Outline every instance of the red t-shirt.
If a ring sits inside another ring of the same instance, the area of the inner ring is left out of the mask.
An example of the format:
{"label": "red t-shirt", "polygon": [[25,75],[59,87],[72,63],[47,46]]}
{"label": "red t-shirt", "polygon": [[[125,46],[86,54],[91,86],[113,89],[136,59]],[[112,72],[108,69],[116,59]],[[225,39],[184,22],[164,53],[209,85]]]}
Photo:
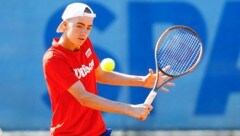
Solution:
{"label": "red t-shirt", "polygon": [[51,101],[53,116],[52,117],[51,129],[50,131],[52,136],[97,136],[101,134],[106,131],[106,127],[102,118],[101,112],[84,106],[79,103],[67,90],[71,86],[78,81],[81,81],[87,91],[97,95],[96,79],[95,74],[95,70],[99,65],[99,60],[93,49],[91,42],[88,38],[77,52],[73,52],[64,48],[60,45],[56,44],[59,39],[54,39],[53,46],[48,49],[45,54],[43,58],[43,63],[44,75],[46,80],[49,93]]}

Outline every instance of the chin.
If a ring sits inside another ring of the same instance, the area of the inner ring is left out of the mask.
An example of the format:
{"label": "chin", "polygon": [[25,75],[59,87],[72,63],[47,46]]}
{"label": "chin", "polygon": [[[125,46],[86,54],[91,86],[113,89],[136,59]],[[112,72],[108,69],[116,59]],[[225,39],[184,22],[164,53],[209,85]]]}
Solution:
{"label": "chin", "polygon": [[85,40],[77,40],[79,41],[75,42],[75,45],[79,46],[79,47],[83,44]]}

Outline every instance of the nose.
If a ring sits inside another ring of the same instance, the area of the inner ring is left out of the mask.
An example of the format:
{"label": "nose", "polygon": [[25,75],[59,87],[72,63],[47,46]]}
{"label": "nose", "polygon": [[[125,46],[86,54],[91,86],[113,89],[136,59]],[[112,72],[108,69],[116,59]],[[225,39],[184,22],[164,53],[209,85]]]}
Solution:
{"label": "nose", "polygon": [[84,28],[82,30],[81,28],[80,34],[83,35],[87,35],[88,34],[88,30]]}

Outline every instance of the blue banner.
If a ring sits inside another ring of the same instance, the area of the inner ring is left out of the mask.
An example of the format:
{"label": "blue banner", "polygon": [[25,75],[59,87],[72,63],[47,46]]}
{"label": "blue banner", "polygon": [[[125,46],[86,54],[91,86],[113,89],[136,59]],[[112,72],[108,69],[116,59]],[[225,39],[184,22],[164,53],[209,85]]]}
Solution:
{"label": "blue banner", "polygon": [[[175,80],[176,87],[168,87],[171,91],[168,93],[160,92],[155,100],[153,104],[154,109],[146,121],[142,121],[123,115],[108,113],[103,113],[107,126],[117,129],[141,130],[174,129],[240,129],[240,35],[240,21],[239,17],[240,9],[240,0],[230,1],[224,0],[216,1],[198,0],[194,1],[190,0],[173,0],[169,1],[159,0],[135,0],[113,1],[95,0],[97,1],[82,1],[90,5],[97,15],[94,21],[93,29],[90,35],[96,51],[100,59],[109,57],[114,59],[116,64],[116,70],[124,73],[136,75],[147,75],[149,67],[155,70],[154,57],[154,47],[157,40],[164,30],[174,25],[185,25],[194,29],[200,36],[204,44],[204,51],[202,60],[197,69],[188,75]],[[56,33],[56,29],[61,21],[61,15],[66,5],[74,1],[52,1],[46,0],[36,1],[22,0],[24,1],[9,0],[6,2],[2,2],[0,6],[0,11],[2,15],[0,19],[1,23],[0,29],[1,33],[0,48],[0,73],[1,77],[0,87],[0,128],[8,130],[30,130],[49,129],[51,118],[51,108],[47,89],[43,75],[42,64],[42,58],[44,53],[51,45],[52,38],[61,36]],[[110,86],[98,84],[99,95],[109,99],[129,103],[136,104],[144,102],[150,90],[145,88],[135,87],[124,87]]]}

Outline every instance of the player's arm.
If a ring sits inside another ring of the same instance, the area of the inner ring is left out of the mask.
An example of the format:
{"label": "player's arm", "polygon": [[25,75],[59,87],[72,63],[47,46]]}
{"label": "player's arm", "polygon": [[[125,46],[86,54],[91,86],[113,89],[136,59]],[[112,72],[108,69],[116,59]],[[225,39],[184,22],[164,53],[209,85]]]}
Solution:
{"label": "player's arm", "polygon": [[[156,78],[156,74],[154,73],[152,69],[149,69],[149,73],[145,76],[140,76],[125,74],[113,71],[109,72],[106,72],[102,70],[100,66],[96,69],[95,73],[96,72],[97,81],[100,83],[108,84],[112,85],[125,86],[137,86],[141,87],[152,88],[154,84]],[[165,76],[162,76],[161,72],[159,75],[159,84],[161,84],[163,80],[165,80],[169,77]],[[167,86],[174,86],[174,84],[170,82],[165,85]],[[165,91],[167,91],[169,90],[165,88],[161,88]]]}
{"label": "player's arm", "polygon": [[144,77],[142,76],[138,76],[125,74],[113,71],[109,72],[106,72],[102,70],[100,64],[96,70],[95,70],[97,81],[100,83],[108,84],[112,85],[129,86],[144,86]]}
{"label": "player's arm", "polygon": [[147,116],[151,110],[153,108],[149,105],[144,104],[136,105],[132,105],[114,101],[109,100],[104,98],[88,92],[89,91],[86,91],[84,87],[80,81],[78,81],[72,85],[68,90],[78,101],[79,102],[83,105],[90,108],[106,112],[110,112],[115,113],[124,114],[140,119],[144,120]]}

